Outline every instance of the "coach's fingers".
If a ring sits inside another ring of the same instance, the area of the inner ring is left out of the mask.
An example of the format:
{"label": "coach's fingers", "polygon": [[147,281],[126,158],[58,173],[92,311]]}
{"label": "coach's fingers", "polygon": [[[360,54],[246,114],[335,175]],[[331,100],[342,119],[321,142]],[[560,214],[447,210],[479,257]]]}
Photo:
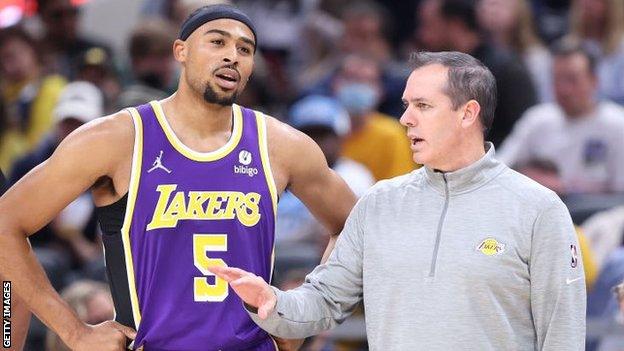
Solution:
{"label": "coach's fingers", "polygon": [[264,303],[258,308],[258,316],[263,320],[267,319],[267,318],[274,308],[275,306],[275,301],[273,300],[269,300]]}
{"label": "coach's fingers", "polygon": [[207,268],[208,270],[222,279],[228,282],[228,283],[238,279],[252,274],[243,270],[238,268],[219,266],[211,266]]}
{"label": "coach's fingers", "polygon": [[227,268],[230,273],[231,271],[234,275],[238,275],[240,277],[255,277],[255,274],[252,273],[239,268],[233,267],[224,267]]}
{"label": "coach's fingers", "polygon": [[125,336],[133,340],[136,338],[136,331],[133,329],[117,322],[113,322],[112,326],[116,329],[123,333]]}
{"label": "coach's fingers", "polygon": [[253,287],[262,288],[262,287],[261,283],[257,280],[255,276],[252,276],[246,275],[241,277],[240,277],[235,280],[231,281],[230,284],[233,287],[242,287],[240,286]]}
{"label": "coach's fingers", "polygon": [[218,266],[211,266],[206,268],[208,269],[208,270],[220,278],[228,282],[230,282],[237,279],[241,277],[242,275],[238,272],[233,271],[232,269],[228,267]]}

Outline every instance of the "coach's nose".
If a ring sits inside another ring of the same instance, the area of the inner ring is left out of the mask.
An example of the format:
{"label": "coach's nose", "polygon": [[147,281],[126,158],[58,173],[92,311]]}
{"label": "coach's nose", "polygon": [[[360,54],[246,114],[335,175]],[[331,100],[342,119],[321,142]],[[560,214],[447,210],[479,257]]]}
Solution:
{"label": "coach's nose", "polygon": [[412,113],[411,109],[412,108],[408,106],[405,110],[401,116],[399,120],[401,125],[405,126],[406,127],[412,127],[416,126],[417,122],[416,116]]}

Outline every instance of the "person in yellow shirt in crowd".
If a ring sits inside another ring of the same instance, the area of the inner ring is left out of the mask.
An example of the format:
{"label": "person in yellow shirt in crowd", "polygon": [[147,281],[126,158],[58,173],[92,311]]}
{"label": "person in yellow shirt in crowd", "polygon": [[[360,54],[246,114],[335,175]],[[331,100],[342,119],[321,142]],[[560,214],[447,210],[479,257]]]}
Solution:
{"label": "person in yellow shirt in crowd", "polygon": [[8,169],[9,167],[17,156],[24,154],[27,149],[25,141],[17,129],[9,118],[5,106],[4,101],[0,98],[0,169]]}
{"label": "person in yellow shirt in crowd", "polygon": [[581,250],[587,290],[589,291],[592,289],[593,285],[598,277],[599,271],[590,245],[582,230],[579,226],[575,227],[579,244],[579,250]]}
{"label": "person in yellow shirt in crowd", "polygon": [[0,166],[8,173],[12,162],[25,152],[34,148],[51,128],[52,124],[52,113],[58,97],[66,82],[63,77],[56,75],[46,75],[37,53],[38,46],[35,40],[20,27],[10,27],[0,31],[0,85],[0,97],[6,110],[5,125],[0,131]]}
{"label": "person in yellow shirt in crowd", "polygon": [[380,180],[390,178],[407,173],[417,167],[412,158],[409,142],[405,135],[405,130],[397,120],[376,110],[383,93],[381,82],[381,70],[377,62],[371,58],[359,55],[348,55],[342,62],[333,80],[332,87],[335,96],[348,111],[351,119],[351,132],[344,141],[342,155],[366,166],[372,173],[376,180]]}

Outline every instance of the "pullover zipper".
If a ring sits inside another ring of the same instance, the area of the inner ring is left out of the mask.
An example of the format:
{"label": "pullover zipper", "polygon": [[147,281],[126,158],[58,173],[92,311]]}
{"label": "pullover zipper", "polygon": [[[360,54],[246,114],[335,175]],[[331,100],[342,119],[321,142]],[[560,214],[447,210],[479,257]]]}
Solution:
{"label": "pullover zipper", "polygon": [[447,211],[449,202],[449,191],[447,179],[445,174],[442,175],[444,181],[445,189],[445,200],[444,205],[438,224],[436,239],[432,257],[431,265],[430,270],[429,277],[434,277],[435,275],[437,258],[440,244],[441,236],[443,225]]}

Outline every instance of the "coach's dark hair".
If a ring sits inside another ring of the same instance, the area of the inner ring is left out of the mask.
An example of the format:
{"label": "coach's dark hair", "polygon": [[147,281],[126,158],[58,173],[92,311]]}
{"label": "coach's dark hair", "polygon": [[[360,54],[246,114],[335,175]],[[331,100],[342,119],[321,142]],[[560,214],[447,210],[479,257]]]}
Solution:
{"label": "coach's dark hair", "polygon": [[485,135],[493,123],[495,112],[497,95],[496,82],[494,77],[490,70],[478,60],[468,54],[457,52],[416,52],[411,55],[410,62],[414,70],[428,65],[439,64],[448,68],[448,77],[445,92],[451,100],[453,109],[457,109],[462,105],[471,100],[476,100],[479,104],[481,108],[479,116],[483,129]]}
{"label": "coach's dark hair", "polygon": [[582,44],[580,41],[573,38],[563,38],[551,45],[551,52],[554,58],[561,57],[566,57],[578,54],[587,57],[589,69],[591,74],[595,75],[597,67],[597,57],[587,46]]}

